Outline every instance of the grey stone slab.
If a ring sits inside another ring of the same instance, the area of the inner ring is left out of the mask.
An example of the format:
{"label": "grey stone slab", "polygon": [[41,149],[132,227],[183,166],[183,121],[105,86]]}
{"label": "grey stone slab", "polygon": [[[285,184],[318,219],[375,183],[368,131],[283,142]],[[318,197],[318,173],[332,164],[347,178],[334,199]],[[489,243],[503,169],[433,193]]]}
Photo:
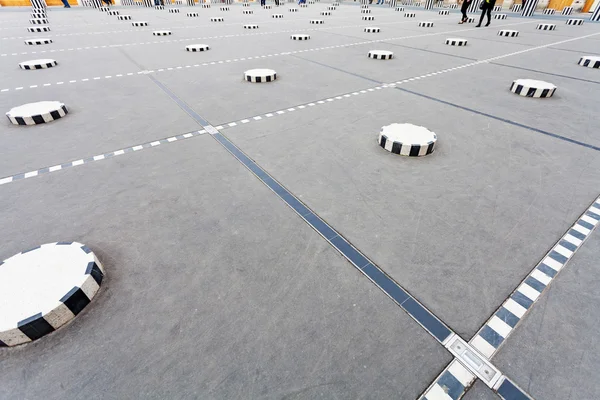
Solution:
{"label": "grey stone slab", "polygon": [[[596,53],[592,49],[595,45],[598,49],[600,42],[593,43],[589,41],[583,40],[582,43],[576,42],[572,44],[584,44],[590,50],[578,52],[568,52],[558,51],[553,48],[539,50],[534,53],[499,60],[493,64],[513,67],[512,71],[506,71],[521,76],[525,76],[532,72],[538,72],[541,79],[552,82],[557,77],[566,79],[564,84],[568,84],[572,81],[578,81],[590,88],[591,91],[597,90],[600,85],[600,75],[596,69],[579,66],[578,63],[582,55],[592,55]],[[586,96],[590,95],[588,91],[581,93]],[[547,62],[547,60],[553,60],[553,62]]]}
{"label": "grey stone slab", "polygon": [[0,175],[5,176],[37,169],[96,155],[147,142],[201,129],[199,125],[173,102],[164,92],[144,76],[137,76],[85,82],[71,88],[68,83],[58,86],[19,91],[10,94],[0,93],[0,109],[7,111],[11,108],[19,105],[42,100],[56,100],[64,102],[70,113],[59,120],[45,124],[30,126],[22,126],[12,125],[7,118],[0,119],[0,146],[3,150],[0,168]]}
{"label": "grey stone slab", "polygon": [[[336,94],[373,86],[373,83],[362,78],[350,75],[342,75],[337,71],[293,57],[269,57],[213,66],[215,73],[208,76],[195,74],[191,71],[169,72],[155,76],[164,84],[197,112],[213,124],[217,124],[256,115],[260,113],[272,111]],[[269,83],[251,83],[244,80],[244,71],[256,68],[265,68],[274,69],[277,74],[277,80]],[[212,94],[218,92],[218,97]]]}
{"label": "grey stone slab", "polygon": [[[377,91],[226,129],[226,134],[255,160],[310,206],[343,235],[465,338],[471,337],[597,194],[598,179],[593,173],[600,160],[596,152],[482,116],[473,114],[392,89]],[[390,154],[376,144],[380,127],[394,122],[407,122],[427,127],[437,133],[439,140],[434,154],[422,159],[407,158]]]}
{"label": "grey stone slab", "polygon": [[108,274],[99,295],[71,324],[34,343],[0,351],[0,398],[73,398],[104,399],[141,398],[326,398],[416,398],[452,357],[441,346],[340,255],[208,135],[182,142],[178,142],[2,186],[0,217],[3,222],[1,259],[30,246],[62,239],[82,241],[97,253]]}
{"label": "grey stone slab", "polygon": [[[5,62],[3,66],[8,73],[4,74],[0,77],[0,89],[9,88],[12,92],[17,87],[24,87],[23,91],[28,91],[31,85],[38,85],[37,90],[50,91],[42,86],[48,83],[67,82],[71,80],[92,79],[96,77],[103,78],[108,75],[125,74],[131,72],[136,72],[141,69],[123,54],[120,49],[111,49],[107,48],[100,50],[90,50],[83,54],[76,51],[53,52],[30,54],[10,58],[11,64]],[[35,70],[24,70],[19,67],[19,62],[44,58],[56,60],[58,65],[51,68]],[[11,94],[3,92],[0,97],[5,97]],[[105,61],[110,58],[110,62]],[[77,90],[77,86],[72,89]]]}
{"label": "grey stone slab", "polygon": [[[600,146],[600,141],[597,136],[594,119],[588,117],[596,112],[596,106],[589,100],[596,97],[598,91],[597,84],[556,76],[549,76],[540,72],[526,71],[488,64],[451,72],[451,76],[443,74],[417,82],[406,83],[406,88],[431,97],[528,126],[595,146]],[[510,86],[514,80],[524,78],[546,81],[558,86],[553,97],[544,99],[527,98],[510,92]],[[566,53],[549,50],[551,54],[540,50],[529,56],[545,62],[560,64]],[[588,76],[584,68],[579,66],[580,76]],[[502,63],[511,62],[511,57],[497,61]],[[572,57],[567,57],[569,62],[573,62]]]}
{"label": "grey stone slab", "polygon": [[480,380],[477,380],[471,388],[467,392],[463,398],[465,400],[497,400],[499,397]]}
{"label": "grey stone slab", "polygon": [[520,386],[528,391],[535,399],[564,399],[568,398],[595,399],[600,388],[596,373],[600,367],[600,340],[597,334],[597,326],[600,321],[599,305],[600,297],[598,293],[597,256],[600,249],[600,237],[596,231],[581,248],[530,311],[521,324],[508,339],[493,361]]}

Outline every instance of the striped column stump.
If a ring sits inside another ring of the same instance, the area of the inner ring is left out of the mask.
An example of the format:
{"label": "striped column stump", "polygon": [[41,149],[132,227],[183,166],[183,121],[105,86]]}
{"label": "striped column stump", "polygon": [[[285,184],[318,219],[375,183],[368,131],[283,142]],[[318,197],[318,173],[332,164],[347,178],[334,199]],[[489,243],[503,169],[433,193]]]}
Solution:
{"label": "striped column stump", "polygon": [[272,82],[277,79],[276,71],[269,69],[251,69],[253,70],[248,70],[244,72],[244,79],[249,82],[256,83]]}
{"label": "striped column stump", "polygon": [[393,58],[393,52],[384,50],[372,50],[368,52],[368,57],[374,59],[384,60],[388,60]]}
{"label": "striped column stump", "polygon": [[556,90],[556,86],[550,83],[543,81],[528,79],[517,79],[511,84],[510,91],[514,93],[524,97],[541,98],[547,98],[552,97]]}
{"label": "striped column stump", "polygon": [[[92,251],[80,243],[59,242],[42,245],[38,247],[18,254],[4,261],[0,270],[0,315],[3,322],[0,332],[0,347],[14,346],[34,341],[58,329],[76,317],[84,308],[88,306],[97,293],[103,280],[104,270],[100,262]],[[52,112],[63,112],[62,107]],[[54,119],[52,115],[42,117]],[[59,102],[44,102],[60,104]]]}
{"label": "striped column stump", "polygon": [[382,127],[379,134],[378,141],[379,146],[392,153],[405,156],[418,157],[428,155],[433,153],[437,139],[437,135],[424,127],[405,123],[393,123],[393,124]]}
{"label": "striped column stump", "polygon": [[600,56],[582,56],[577,64],[584,67],[594,68],[595,69],[600,69]]}

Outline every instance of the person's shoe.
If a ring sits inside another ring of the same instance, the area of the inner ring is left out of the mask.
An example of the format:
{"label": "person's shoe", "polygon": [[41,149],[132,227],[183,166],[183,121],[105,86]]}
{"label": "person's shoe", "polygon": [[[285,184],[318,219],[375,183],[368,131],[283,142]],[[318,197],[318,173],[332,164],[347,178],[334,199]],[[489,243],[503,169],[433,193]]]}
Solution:
{"label": "person's shoe", "polygon": [[476,25],[476,27],[481,27],[481,24],[477,24],[479,25]]}
{"label": "person's shoe", "polygon": [[487,27],[490,25],[490,22],[489,22],[484,26]]}

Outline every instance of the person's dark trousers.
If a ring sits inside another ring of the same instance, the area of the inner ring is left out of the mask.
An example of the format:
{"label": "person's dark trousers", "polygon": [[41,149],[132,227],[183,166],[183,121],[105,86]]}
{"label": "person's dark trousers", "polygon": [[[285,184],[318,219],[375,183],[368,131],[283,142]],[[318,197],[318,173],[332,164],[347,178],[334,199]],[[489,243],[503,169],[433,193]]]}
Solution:
{"label": "person's dark trousers", "polygon": [[462,4],[461,8],[461,12],[463,16],[463,22],[467,20],[468,19],[467,12],[469,5],[470,7],[471,1],[467,1],[465,0]]}
{"label": "person's dark trousers", "polygon": [[480,27],[485,15],[487,14],[487,22],[486,26],[490,24],[491,22],[491,12],[494,6],[494,3],[488,3],[484,1],[482,11],[482,12],[479,23],[477,26]]}
{"label": "person's dark trousers", "polygon": [[103,0],[104,4],[105,2],[107,6],[111,6],[112,4],[110,0]]}
{"label": "person's dark trousers", "polygon": [[261,0],[261,6],[264,6],[266,2],[266,0]]}
{"label": "person's dark trousers", "polygon": [[68,0],[62,0],[62,4],[63,3],[65,8],[70,8],[70,6],[68,2]]}

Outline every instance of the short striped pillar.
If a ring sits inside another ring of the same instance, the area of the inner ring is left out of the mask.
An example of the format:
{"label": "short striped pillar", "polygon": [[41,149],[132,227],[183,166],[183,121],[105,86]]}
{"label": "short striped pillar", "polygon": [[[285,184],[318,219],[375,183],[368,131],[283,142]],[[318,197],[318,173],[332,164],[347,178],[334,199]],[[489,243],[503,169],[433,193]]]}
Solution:
{"label": "short striped pillar", "polygon": [[194,0],[186,0],[186,4],[189,6],[195,6],[195,4],[196,4]]}
{"label": "short striped pillar", "polygon": [[538,4],[539,0],[528,0],[525,6],[522,10],[521,15],[524,17],[529,17],[533,16],[536,8]]}
{"label": "short striped pillar", "polygon": [[31,1],[32,9],[37,10],[45,10],[46,8],[46,4],[45,0],[29,0]]}
{"label": "short striped pillar", "polygon": [[368,3],[368,1],[366,0],[362,0],[359,2],[363,5],[367,5]]}
{"label": "short striped pillar", "polygon": [[434,5],[434,0],[425,0],[424,7],[425,10],[429,10],[433,9]]}
{"label": "short striped pillar", "polygon": [[135,5],[134,2],[134,0],[121,0],[121,5],[124,6],[131,6]]}
{"label": "short striped pillar", "polygon": [[565,7],[564,7],[561,13],[563,15],[571,15],[573,12],[573,7],[567,6]]}
{"label": "short striped pillar", "polygon": [[390,0],[389,5],[390,7],[394,7],[394,9],[397,5],[397,0]]}
{"label": "short striped pillar", "polygon": [[408,6],[412,6],[413,2],[413,0],[402,0],[402,5]]}
{"label": "short striped pillar", "polygon": [[590,18],[591,21],[600,21],[600,3],[596,8],[594,12],[593,12],[591,17]]}
{"label": "short striped pillar", "polygon": [[143,6],[147,7],[151,8],[149,7],[154,7],[154,2],[153,4],[152,0],[143,0],[142,2]]}
{"label": "short striped pillar", "polygon": [[485,0],[472,0],[472,1],[467,10],[468,13],[476,13],[478,12],[480,3],[484,1]]}
{"label": "short striped pillar", "polygon": [[517,13],[517,12],[521,12],[522,8],[522,4],[515,4],[511,7],[511,11]]}

